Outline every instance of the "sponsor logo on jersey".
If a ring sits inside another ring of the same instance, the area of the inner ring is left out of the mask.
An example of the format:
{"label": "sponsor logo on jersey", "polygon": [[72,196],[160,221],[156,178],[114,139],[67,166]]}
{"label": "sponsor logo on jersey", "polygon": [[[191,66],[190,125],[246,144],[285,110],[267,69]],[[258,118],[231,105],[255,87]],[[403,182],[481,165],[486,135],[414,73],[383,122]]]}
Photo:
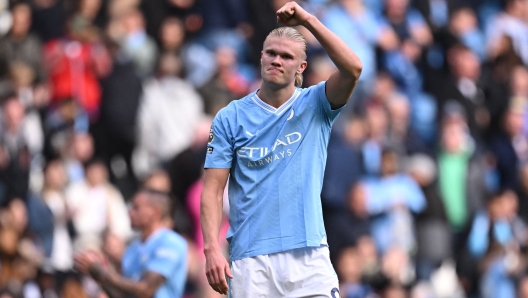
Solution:
{"label": "sponsor logo on jersey", "polygon": [[214,139],[214,134],[212,126],[209,133],[208,143],[211,143]]}
{"label": "sponsor logo on jersey", "polygon": [[277,138],[272,147],[267,147],[243,147],[237,151],[237,154],[240,158],[247,159],[247,167],[253,167],[264,166],[273,162],[283,159],[288,156],[292,156],[292,149],[287,147],[299,142],[302,138],[302,134],[298,132],[293,132],[282,136],[284,137]]}

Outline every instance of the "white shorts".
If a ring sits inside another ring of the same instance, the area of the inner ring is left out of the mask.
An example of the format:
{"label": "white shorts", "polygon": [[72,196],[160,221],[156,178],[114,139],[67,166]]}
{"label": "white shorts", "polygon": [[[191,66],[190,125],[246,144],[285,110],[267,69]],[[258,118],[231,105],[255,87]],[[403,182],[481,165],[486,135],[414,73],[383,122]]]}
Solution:
{"label": "white shorts", "polygon": [[320,247],[312,247],[300,248],[274,254],[264,255],[233,261],[231,267],[234,279],[229,279],[229,298],[288,297],[294,298],[307,297],[315,297],[339,298],[339,284],[337,276],[330,261],[328,246]]}

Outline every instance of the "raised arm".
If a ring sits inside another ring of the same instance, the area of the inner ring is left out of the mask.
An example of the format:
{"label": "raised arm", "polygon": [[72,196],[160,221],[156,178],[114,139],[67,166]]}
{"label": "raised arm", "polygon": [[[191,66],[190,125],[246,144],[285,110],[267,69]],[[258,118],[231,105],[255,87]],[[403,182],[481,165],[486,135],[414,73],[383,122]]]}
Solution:
{"label": "raised arm", "polygon": [[228,287],[226,279],[226,275],[232,278],[230,267],[222,253],[218,243],[218,237],[222,218],[223,200],[224,189],[226,185],[229,174],[229,169],[221,169],[211,168],[205,170],[204,185],[201,198],[200,218],[204,242],[204,252],[206,259],[206,275],[209,283],[214,290],[222,294],[227,294]]}
{"label": "raised arm", "polygon": [[295,2],[289,2],[276,12],[278,21],[288,26],[294,26],[301,25],[308,29],[317,39],[338,69],[331,75],[326,84],[326,94],[332,108],[335,109],[340,107],[347,103],[358,80],[362,70],[362,63],[356,54],[335,34],[327,28],[314,16],[307,12]]}

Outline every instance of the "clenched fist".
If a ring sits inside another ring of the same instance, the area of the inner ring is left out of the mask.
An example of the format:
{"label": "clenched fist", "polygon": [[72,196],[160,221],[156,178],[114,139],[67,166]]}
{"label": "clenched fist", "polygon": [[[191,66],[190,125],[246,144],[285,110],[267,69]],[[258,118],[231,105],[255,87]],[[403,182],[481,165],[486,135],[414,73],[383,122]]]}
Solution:
{"label": "clenched fist", "polygon": [[305,23],[312,15],[306,11],[300,6],[296,2],[292,1],[287,3],[276,12],[278,22],[283,24],[287,26],[291,26],[304,25]]}

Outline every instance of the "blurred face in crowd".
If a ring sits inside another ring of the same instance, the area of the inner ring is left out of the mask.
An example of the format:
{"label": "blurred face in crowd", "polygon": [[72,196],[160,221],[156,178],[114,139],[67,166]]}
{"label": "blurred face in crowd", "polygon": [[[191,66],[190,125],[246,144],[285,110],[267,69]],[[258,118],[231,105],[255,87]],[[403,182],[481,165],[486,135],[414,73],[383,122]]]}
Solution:
{"label": "blurred face in crowd", "polygon": [[408,296],[405,290],[402,286],[391,286],[385,290],[382,297],[387,298],[404,298],[408,297]]}
{"label": "blurred face in crowd", "polygon": [[390,75],[383,73],[379,73],[381,74],[378,74],[374,83],[373,93],[373,97],[377,98],[383,101],[389,97],[395,90],[395,86],[394,82],[390,76]]}
{"label": "blurred face in crowd", "polygon": [[518,287],[519,298],[528,298],[528,277],[523,277],[520,281]]}
{"label": "blurred face in crowd", "polygon": [[461,34],[469,30],[477,27],[478,23],[475,13],[471,9],[467,8],[456,10],[451,17],[449,25],[451,31],[456,35]]}
{"label": "blurred face in crowd", "polygon": [[134,198],[129,212],[131,223],[132,228],[138,230],[144,229],[146,227],[150,226],[151,222],[160,219],[160,211],[151,203],[149,198],[147,194],[143,193],[138,193]]}
{"label": "blurred face in crowd", "polygon": [[399,170],[399,158],[397,153],[393,151],[387,151],[382,154],[381,167],[381,172],[382,176],[387,176],[396,174]]}
{"label": "blurred face in crowd", "polygon": [[518,198],[517,194],[513,191],[507,191],[502,195],[501,200],[502,208],[503,208],[506,218],[511,219],[512,219],[516,216],[518,209]]}
{"label": "blurred face in crowd", "polygon": [[376,265],[373,263],[377,263],[378,259],[378,252],[376,248],[376,246],[373,239],[369,236],[363,236],[358,239],[357,244],[357,248],[358,252],[365,264],[363,265],[367,266]]}
{"label": "blurred face in crowd", "polygon": [[458,78],[467,78],[475,81],[479,78],[480,74],[480,63],[478,58],[476,54],[467,49],[459,47],[454,48],[449,50],[448,57],[449,63],[454,75]]}
{"label": "blurred face in crowd", "polygon": [[73,156],[77,161],[81,162],[85,162],[89,160],[93,156],[94,150],[93,139],[91,135],[86,133],[78,133],[73,136],[72,144]]}
{"label": "blurred face in crowd", "polygon": [[24,119],[25,115],[25,110],[21,102],[16,98],[9,98],[4,105],[4,112],[3,110],[4,115],[5,123],[8,129],[14,132],[16,132],[20,129]]}
{"label": "blurred face in crowd", "polygon": [[12,12],[13,21],[11,31],[12,34],[16,36],[25,36],[28,32],[30,28],[31,24],[31,10],[28,4],[20,4],[15,6]]}
{"label": "blurred face in crowd", "polygon": [[506,112],[504,122],[504,127],[507,134],[511,137],[513,137],[518,135],[523,132],[524,120],[524,113],[514,110],[510,110]]}
{"label": "blurred face in crowd", "polygon": [[462,148],[466,138],[466,131],[465,127],[461,123],[455,122],[451,122],[449,123],[445,123],[442,128],[441,139],[443,147],[448,153],[458,153]]}
{"label": "blurred face in crowd", "polygon": [[221,46],[215,51],[215,55],[217,66],[220,69],[228,69],[234,66],[237,62],[236,63],[237,56],[236,52],[233,48],[226,46]]}
{"label": "blurred face in crowd", "polygon": [[507,2],[506,9],[508,13],[513,15],[522,19],[524,19],[528,18],[528,1],[524,0],[511,0],[509,1],[505,1]]}
{"label": "blurred face in crowd", "polygon": [[407,127],[410,120],[410,105],[407,99],[402,95],[395,95],[391,97],[393,98],[388,99],[387,106],[390,115],[391,127],[392,130],[407,130]]}
{"label": "blurred face in crowd", "polygon": [[337,265],[337,269],[339,276],[340,282],[346,283],[357,282],[361,281],[361,277],[362,273],[361,271],[362,267],[361,260],[360,256],[355,247],[348,247],[343,249],[339,256],[338,264]]}
{"label": "blurred face in crowd", "polygon": [[88,181],[92,186],[96,186],[104,184],[108,181],[108,172],[105,165],[100,162],[96,162],[91,164],[86,168],[86,178]]}
{"label": "blurred face in crowd", "polygon": [[365,139],[366,135],[366,130],[364,120],[358,117],[353,117],[347,122],[344,133],[344,137],[349,144],[359,144]]}
{"label": "blurred face in crowd", "polygon": [[524,96],[528,97],[528,70],[526,67],[522,66],[517,66],[512,70],[510,87],[511,91],[514,96]]}
{"label": "blurred face in crowd", "polygon": [[142,13],[138,10],[133,10],[129,12],[124,16],[123,23],[124,27],[127,33],[133,33],[135,32],[144,30],[145,26],[145,25]]}
{"label": "blurred face in crowd", "polygon": [[366,194],[364,184],[363,186],[360,182],[350,189],[349,194],[348,200],[349,204],[349,208],[355,215],[359,216],[368,215],[367,213],[366,204]]}
{"label": "blurred face in crowd", "polygon": [[191,7],[195,2],[195,0],[169,0],[169,3],[176,7],[180,8],[181,9],[187,9]]}
{"label": "blurred face in crowd", "polygon": [[96,17],[101,7],[101,0],[82,0],[80,4],[80,13],[92,20]]}
{"label": "blurred face in crowd", "polygon": [[170,193],[171,189],[171,183],[169,175],[166,172],[162,171],[156,171],[148,177],[145,181],[143,187],[166,193]]}
{"label": "blurred face in crowd", "polygon": [[8,210],[12,216],[13,224],[18,233],[20,234],[24,231],[26,227],[28,222],[27,211],[25,203],[20,199],[15,199],[8,205]]}
{"label": "blurred face in crowd", "polygon": [[386,0],[386,6],[387,14],[396,16],[400,16],[405,14],[408,6],[408,0]]}
{"label": "blurred face in crowd", "polygon": [[316,57],[310,60],[310,68],[308,73],[306,76],[306,81],[307,85],[315,85],[320,82],[328,79],[335,70],[335,66],[328,58],[324,56],[319,56],[321,57]]}
{"label": "blurred face in crowd", "polygon": [[366,117],[369,135],[372,138],[378,138],[383,137],[386,135],[388,127],[388,117],[386,112],[381,105],[376,105],[367,108]]}
{"label": "blurred face in crowd", "polygon": [[46,188],[56,190],[61,190],[65,185],[67,181],[67,176],[64,168],[61,161],[57,160],[51,162],[46,168],[44,175],[45,183]]}
{"label": "blurred face in crowd", "polygon": [[178,50],[181,46],[184,40],[185,34],[183,23],[177,18],[170,17],[163,21],[160,34],[161,41],[165,50]]}

